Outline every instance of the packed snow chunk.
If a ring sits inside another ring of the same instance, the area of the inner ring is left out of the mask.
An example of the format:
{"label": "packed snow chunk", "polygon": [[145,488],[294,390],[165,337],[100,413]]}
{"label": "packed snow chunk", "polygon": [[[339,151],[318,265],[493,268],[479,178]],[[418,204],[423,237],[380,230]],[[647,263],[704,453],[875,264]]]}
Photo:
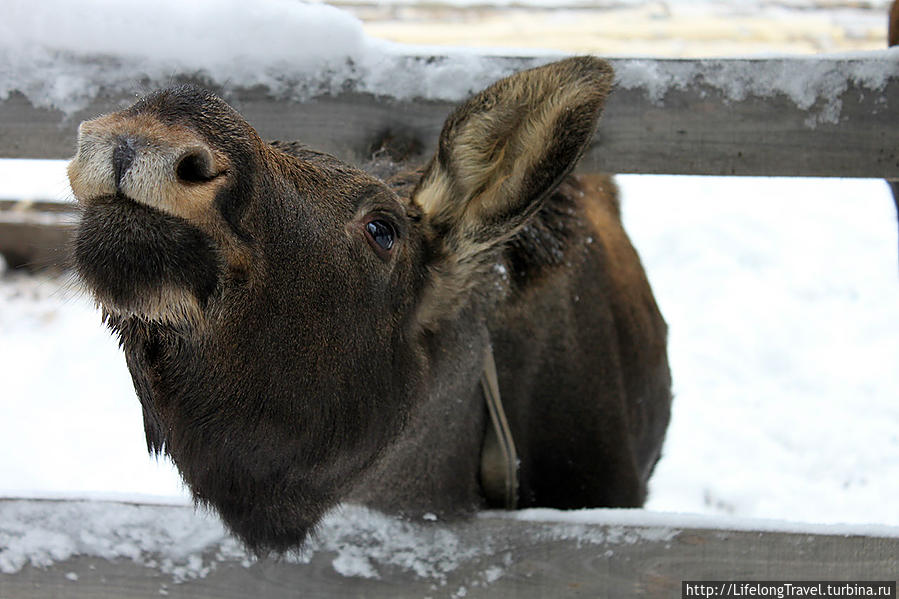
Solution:
{"label": "packed snow chunk", "polygon": [[11,574],[19,571],[27,564],[38,566],[49,566],[55,562],[67,559],[76,553],[76,544],[74,539],[69,535],[48,530],[38,527],[31,529],[16,526],[14,530],[9,530],[8,525],[5,521],[0,532],[0,572]]}
{"label": "packed snow chunk", "polygon": [[323,551],[338,553],[332,564],[335,570],[342,575],[369,578],[379,578],[377,566],[388,567],[412,572],[418,577],[445,581],[447,574],[455,570],[462,564],[483,554],[484,548],[466,544],[464,540],[442,525],[430,522],[410,522],[359,506],[343,505],[330,512],[317,527],[317,531],[299,557],[302,561],[308,561],[314,553]]}
{"label": "packed snow chunk", "polygon": [[[0,500],[0,572],[13,575],[27,565],[46,567],[81,555],[109,560],[125,559],[171,576],[175,582],[204,578],[221,563],[236,563],[248,568],[255,561],[214,515],[185,506],[155,506],[85,501]],[[501,553],[493,550],[491,541],[459,534],[457,530],[436,523],[410,522],[357,506],[342,506],[329,513],[320,523],[303,549],[285,556],[287,562],[308,563],[319,553],[330,559],[333,569],[342,576],[378,579],[383,571],[398,570],[445,585],[448,576],[462,565],[476,562],[479,569],[474,579],[485,585],[500,578],[502,567],[508,566],[505,546]]]}
{"label": "packed snow chunk", "polygon": [[100,91],[143,92],[173,84],[173,73],[207,79],[229,88],[264,86],[275,96],[301,99],[351,88],[394,97],[460,99],[510,71],[467,53],[459,53],[455,59],[421,60],[406,55],[427,51],[366,37],[360,21],[348,12],[323,4],[308,4],[287,0],[261,0],[247,3],[236,0],[199,0],[187,3],[171,0],[148,3],[122,3],[109,0],[86,0],[76,3],[60,0],[38,3],[12,0],[4,6],[4,17],[0,24],[0,69],[5,75],[0,82],[0,100],[19,90],[36,106],[56,108],[70,114],[87,105]]}
{"label": "packed snow chunk", "polygon": [[369,558],[362,553],[358,548],[347,548],[339,553],[339,555],[332,561],[332,565],[335,571],[345,577],[353,577],[373,579],[379,579],[380,575],[373,566]]}
{"label": "packed snow chunk", "polygon": [[265,85],[278,90],[289,73],[301,73],[318,79],[331,72],[350,71],[350,63],[364,57],[368,49],[359,21],[348,13],[326,5],[310,5],[288,0],[271,0],[249,3],[232,0],[202,0],[186,3],[169,0],[152,3],[122,3],[109,0],[87,0],[76,3],[57,1],[38,3],[14,0],[6,4],[0,30],[0,66],[7,75],[0,84],[0,97],[6,98],[11,90],[19,90],[40,106],[53,106],[69,111],[85,104],[102,86],[117,89],[133,88],[146,81],[165,82],[174,73],[196,73],[221,81],[232,80],[247,85]]}
{"label": "packed snow chunk", "polygon": [[239,552],[236,541],[229,536],[217,518],[183,507],[143,506],[100,502],[0,501],[0,571],[11,575],[29,564],[43,567],[81,555],[107,559],[128,559],[148,567],[155,567],[179,581],[202,577],[210,572],[211,564],[203,554],[212,547],[223,547],[226,554],[233,555]]}

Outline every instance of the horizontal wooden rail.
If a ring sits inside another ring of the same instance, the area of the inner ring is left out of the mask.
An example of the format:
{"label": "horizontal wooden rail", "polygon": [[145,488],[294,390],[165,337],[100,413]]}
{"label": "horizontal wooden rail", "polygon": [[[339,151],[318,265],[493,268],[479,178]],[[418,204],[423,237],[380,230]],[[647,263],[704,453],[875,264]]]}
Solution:
{"label": "horizontal wooden rail", "polygon": [[18,201],[0,199],[0,254],[10,268],[24,268],[37,271],[62,271],[68,269],[71,264],[69,251],[71,238],[78,218],[76,207],[73,203]]}
{"label": "horizontal wooden rail", "polygon": [[[581,164],[581,170],[626,173],[655,173],[717,175],[819,176],[899,178],[899,53],[886,51],[856,58],[810,58],[683,60],[614,59],[618,86],[608,101],[597,138]],[[298,101],[276,96],[268,89],[231,87],[190,75],[173,79],[196,82],[224,96],[266,137],[301,141],[355,163],[363,162],[382,145],[409,158],[422,158],[432,151],[442,123],[455,102],[432,100],[403,100],[354,91],[365,87],[348,81],[345,92]],[[73,153],[76,128],[79,121],[126,106],[140,93],[164,85],[142,82],[129,91],[101,89],[87,107],[72,114],[34,105],[23,93],[14,92],[0,103],[0,158],[67,158]],[[484,62],[504,73],[547,61],[529,58],[493,58]]]}
{"label": "horizontal wooden rail", "polygon": [[194,598],[357,597],[492,597],[679,597],[683,580],[896,580],[899,538],[887,536],[769,532],[705,528],[664,524],[668,517],[643,511],[632,512],[630,521],[649,520],[646,525],[616,523],[616,510],[604,510],[611,523],[576,521],[560,513],[561,521],[545,519],[526,521],[489,515],[455,523],[402,522],[355,508],[327,519],[309,549],[299,557],[255,559],[247,555],[212,517],[193,514],[192,508],[86,502],[6,501],[0,501],[0,597],[23,599],[54,597],[74,599]]}

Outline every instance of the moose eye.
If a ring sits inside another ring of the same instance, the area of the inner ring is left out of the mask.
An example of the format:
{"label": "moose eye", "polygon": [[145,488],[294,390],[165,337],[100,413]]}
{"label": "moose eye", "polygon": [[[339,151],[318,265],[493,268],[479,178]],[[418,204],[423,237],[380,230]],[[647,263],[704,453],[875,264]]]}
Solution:
{"label": "moose eye", "polygon": [[396,235],[394,228],[391,224],[383,220],[372,220],[365,225],[366,232],[371,240],[382,250],[387,251],[393,247]]}

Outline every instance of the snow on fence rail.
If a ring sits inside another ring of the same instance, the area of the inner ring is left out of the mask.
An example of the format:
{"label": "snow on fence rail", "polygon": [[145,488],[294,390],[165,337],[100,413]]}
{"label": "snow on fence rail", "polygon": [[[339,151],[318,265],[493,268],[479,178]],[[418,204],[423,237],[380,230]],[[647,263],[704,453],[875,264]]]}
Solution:
{"label": "snow on fence rail", "polygon": [[[618,87],[609,99],[595,144],[582,162],[581,170],[623,173],[652,173],[714,175],[810,176],[899,178],[899,49],[841,57],[796,57],[761,59],[709,59],[691,60],[613,59]],[[403,70],[394,65],[390,69],[404,73],[393,94],[383,80],[373,86],[361,75],[321,76],[319,81],[283,80],[274,87],[237,87],[197,73],[171,77],[165,81],[143,80],[131,86],[97,84],[77,104],[69,105],[35,91],[10,91],[0,103],[0,158],[66,158],[72,155],[78,122],[131,104],[137,95],[176,82],[196,82],[224,96],[267,138],[296,140],[359,163],[384,144],[408,158],[425,157],[433,148],[445,116],[459,98],[459,83],[444,97],[433,89],[434,78],[422,76],[417,87],[415,74],[436,71],[471,82],[471,91],[501,75],[546,62],[549,58],[447,57],[440,58],[406,57]],[[311,90],[328,90],[318,96]]]}
{"label": "snow on fence rail", "polygon": [[[727,175],[867,177],[899,180],[899,48],[844,57],[671,60],[645,59],[613,59],[618,86],[609,99],[596,139],[580,165],[582,171],[592,172]],[[547,62],[551,58],[506,58],[463,55],[438,58],[382,56],[384,71],[377,74],[347,66],[326,74],[264,78],[268,85],[233,84],[216,80],[208,73],[122,78],[128,64],[109,58],[92,60],[68,56],[63,83],[24,77],[20,91],[0,84],[0,158],[69,158],[74,152],[78,122],[127,106],[143,93],[178,82],[193,82],[211,89],[229,100],[267,138],[300,141],[354,163],[364,162],[378,149],[387,149],[395,159],[422,161],[432,152],[445,117],[461,97],[508,73]],[[37,206],[0,201],[0,251],[11,265],[59,266],[70,216],[48,213]],[[68,101],[60,88],[71,92]]]}
{"label": "snow on fence rail", "polygon": [[792,530],[766,521],[712,520],[713,528],[702,518],[647,513],[641,510],[589,510],[581,512],[530,510],[511,516],[493,513],[456,523],[398,521],[361,508],[347,507],[327,517],[305,552],[280,559],[258,559],[245,553],[214,517],[195,513],[189,506],[154,506],[96,502],[0,500],[0,597],[21,599],[60,597],[73,599],[174,597],[231,599],[290,597],[435,597],[679,597],[682,580],[895,580],[899,548],[899,530],[886,527],[874,529],[801,525]]}

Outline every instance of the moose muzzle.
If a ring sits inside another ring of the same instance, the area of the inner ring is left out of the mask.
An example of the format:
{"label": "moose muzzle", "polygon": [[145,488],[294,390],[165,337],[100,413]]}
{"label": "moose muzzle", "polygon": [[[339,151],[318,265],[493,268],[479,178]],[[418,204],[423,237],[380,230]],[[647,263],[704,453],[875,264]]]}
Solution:
{"label": "moose muzzle", "polygon": [[163,123],[151,116],[141,115],[130,117],[113,114],[82,123],[79,129],[77,154],[68,167],[69,179],[76,198],[85,205],[99,198],[122,196],[133,201],[194,222],[203,220],[228,168],[227,158],[209,147],[196,133],[184,127]]}
{"label": "moose muzzle", "polygon": [[84,208],[74,241],[73,256],[81,278],[108,312],[125,317],[135,315],[147,320],[181,323],[197,320],[205,304],[218,284],[222,255],[212,237],[216,215],[214,201],[228,167],[227,157],[211,148],[197,133],[187,127],[164,122],[152,115],[114,113],[80,124],[77,154],[67,169],[73,192]]}

